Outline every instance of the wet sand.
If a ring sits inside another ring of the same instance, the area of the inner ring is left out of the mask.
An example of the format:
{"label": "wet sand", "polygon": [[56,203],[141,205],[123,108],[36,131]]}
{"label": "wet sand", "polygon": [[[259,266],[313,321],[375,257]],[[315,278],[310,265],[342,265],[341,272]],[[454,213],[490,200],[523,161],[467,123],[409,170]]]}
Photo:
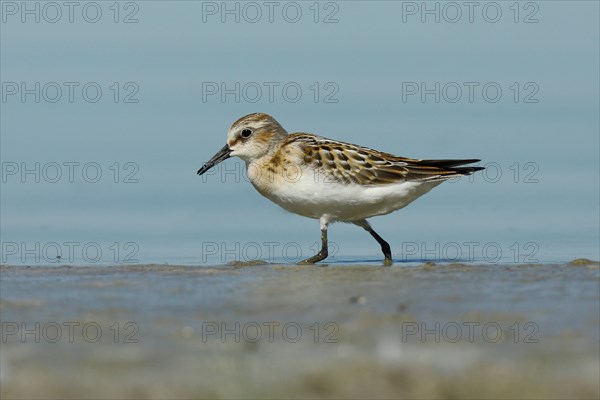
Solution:
{"label": "wet sand", "polygon": [[0,320],[2,327],[0,362],[0,398],[497,398],[598,398],[600,369],[600,264],[584,260],[558,265],[398,264],[390,268],[371,263],[331,264],[327,266],[255,265],[238,264],[209,267],[150,265],[94,267],[61,266],[51,267],[0,266]]}

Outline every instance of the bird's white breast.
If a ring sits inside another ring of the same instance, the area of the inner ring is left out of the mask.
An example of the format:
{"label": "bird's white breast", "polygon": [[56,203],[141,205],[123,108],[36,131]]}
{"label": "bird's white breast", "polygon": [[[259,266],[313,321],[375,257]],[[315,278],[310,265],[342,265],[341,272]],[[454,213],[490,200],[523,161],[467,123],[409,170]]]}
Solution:
{"label": "bird's white breast", "polygon": [[383,215],[404,207],[443,181],[415,182],[403,182],[394,184],[365,186],[357,184],[343,184],[332,180],[322,175],[316,174],[314,170],[306,166],[302,166],[286,171],[269,171],[264,168],[254,170],[249,166],[248,175],[252,183],[261,194],[288,211],[304,216],[317,219],[328,213],[334,221],[356,221],[379,215]]}

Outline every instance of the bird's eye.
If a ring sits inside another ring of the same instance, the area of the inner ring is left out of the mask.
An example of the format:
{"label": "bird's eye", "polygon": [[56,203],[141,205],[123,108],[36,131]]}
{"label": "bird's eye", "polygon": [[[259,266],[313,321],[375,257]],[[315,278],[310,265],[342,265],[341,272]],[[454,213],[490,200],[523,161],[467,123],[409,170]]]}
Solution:
{"label": "bird's eye", "polygon": [[241,133],[242,137],[247,138],[250,136],[251,136],[252,132],[250,129],[244,129]]}

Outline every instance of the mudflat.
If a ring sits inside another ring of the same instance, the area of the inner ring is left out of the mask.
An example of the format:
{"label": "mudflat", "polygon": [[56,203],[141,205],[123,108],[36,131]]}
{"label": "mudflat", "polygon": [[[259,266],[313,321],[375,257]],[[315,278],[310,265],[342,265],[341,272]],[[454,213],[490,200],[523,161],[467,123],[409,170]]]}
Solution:
{"label": "mudflat", "polygon": [[2,326],[0,361],[1,398],[433,398],[598,398],[600,366],[600,271],[598,261],[577,260],[564,264],[398,264],[388,267],[362,262],[313,266],[233,263],[221,266],[140,265],[122,266],[0,266],[0,318]]}

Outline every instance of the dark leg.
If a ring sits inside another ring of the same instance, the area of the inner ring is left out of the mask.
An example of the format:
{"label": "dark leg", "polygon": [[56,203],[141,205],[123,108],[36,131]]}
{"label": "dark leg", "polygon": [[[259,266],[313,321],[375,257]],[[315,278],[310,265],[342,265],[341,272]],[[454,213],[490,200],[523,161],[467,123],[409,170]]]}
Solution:
{"label": "dark leg", "polygon": [[314,256],[306,259],[299,262],[299,264],[313,264],[320,261],[324,260],[328,255],[328,246],[327,231],[328,225],[330,221],[328,215],[325,215],[320,218],[321,236],[322,246],[320,251]]}
{"label": "dark leg", "polygon": [[380,236],[374,231],[369,223],[365,220],[354,223],[357,225],[363,227],[366,231],[370,233],[380,245],[385,258],[384,261],[384,265],[388,266],[393,264],[390,245]]}
{"label": "dark leg", "polygon": [[313,264],[320,261],[324,260],[328,255],[328,249],[327,230],[327,226],[326,228],[321,230],[321,236],[322,246],[320,251],[314,256],[306,259],[299,262],[299,264]]}

